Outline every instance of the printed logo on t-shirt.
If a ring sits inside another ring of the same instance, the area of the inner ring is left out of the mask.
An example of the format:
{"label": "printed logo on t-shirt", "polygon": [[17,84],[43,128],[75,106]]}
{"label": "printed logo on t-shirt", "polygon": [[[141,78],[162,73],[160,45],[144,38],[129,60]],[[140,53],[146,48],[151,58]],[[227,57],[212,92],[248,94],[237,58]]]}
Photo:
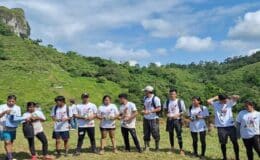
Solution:
{"label": "printed logo on t-shirt", "polygon": [[255,128],[255,120],[258,118],[254,117],[250,116],[250,118],[249,116],[244,127],[245,128]]}

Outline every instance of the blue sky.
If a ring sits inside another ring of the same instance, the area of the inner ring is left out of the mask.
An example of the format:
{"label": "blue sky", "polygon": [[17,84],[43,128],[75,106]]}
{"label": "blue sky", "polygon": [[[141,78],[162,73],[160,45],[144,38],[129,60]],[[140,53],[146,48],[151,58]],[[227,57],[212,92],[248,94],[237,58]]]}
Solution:
{"label": "blue sky", "polygon": [[44,44],[52,44],[59,50],[65,52],[71,50],[87,56],[98,56],[115,60],[116,62],[128,61],[132,64],[138,63],[144,65],[153,62],[159,65],[172,62],[181,64],[185,64],[193,62],[216,60],[221,61],[228,57],[250,54],[260,48],[260,0],[153,0],[79,0],[75,1],[67,0],[1,0],[0,4],[10,8],[19,7],[24,9],[31,28],[31,38],[34,39],[38,38],[42,39]]}

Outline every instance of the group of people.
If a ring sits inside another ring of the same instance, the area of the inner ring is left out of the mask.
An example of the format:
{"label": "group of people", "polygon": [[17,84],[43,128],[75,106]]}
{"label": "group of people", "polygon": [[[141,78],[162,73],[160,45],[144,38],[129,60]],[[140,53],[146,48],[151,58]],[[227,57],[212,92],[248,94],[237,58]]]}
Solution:
{"label": "group of people", "polygon": [[[176,134],[181,155],[185,155],[183,148],[182,129],[183,117],[189,118],[189,127],[193,143],[193,153],[195,157],[199,157],[205,160],[206,144],[206,137],[207,127],[206,120],[209,116],[208,108],[202,104],[201,98],[197,96],[192,97],[192,105],[186,109],[184,101],[177,96],[177,90],[173,89],[169,91],[169,97],[162,106],[160,99],[154,94],[154,90],[152,86],[148,86],[144,88],[145,95],[143,102],[144,106],[141,112],[143,116],[143,132],[144,148],[141,147],[136,131],[136,117],[138,113],[136,105],[128,100],[128,95],[123,93],[118,96],[121,105],[119,109],[113,104],[109,95],[105,95],[102,100],[102,104],[98,109],[95,104],[90,102],[89,94],[84,92],[81,96],[82,104],[75,104],[71,100],[72,104],[70,107],[66,105],[65,97],[59,96],[55,98],[56,105],[52,109],[51,116],[54,123],[53,138],[56,142],[56,157],[61,157],[61,149],[62,141],[64,144],[65,156],[68,156],[68,147],[70,136],[70,129],[76,127],[78,131],[78,138],[74,156],[80,156],[86,133],[88,135],[93,153],[104,154],[105,150],[107,134],[111,140],[114,153],[117,153],[115,134],[116,124],[117,118],[121,123],[121,131],[123,138],[126,152],[130,152],[129,133],[133,139],[136,148],[138,152],[149,151],[150,147],[151,135],[155,141],[155,150],[159,152],[160,136],[160,126],[158,114],[162,109],[167,117],[166,130],[169,134],[170,152],[173,152],[174,146],[174,134]],[[206,102],[214,108],[215,124],[217,131],[223,157],[223,160],[227,160],[226,147],[229,136],[233,145],[236,160],[239,160],[239,147],[237,139],[241,136],[245,146],[248,159],[253,160],[253,148],[260,157],[260,112],[255,110],[256,104],[252,101],[244,101],[245,109],[239,112],[235,121],[233,117],[232,109],[237,103],[239,96],[235,95],[229,97],[223,94],[214,97],[209,99]],[[13,160],[13,144],[16,137],[16,130],[18,125],[22,123],[24,136],[28,140],[29,148],[33,160],[37,159],[35,148],[34,136],[42,142],[42,151],[43,159],[54,159],[48,153],[48,142],[42,124],[46,119],[43,113],[39,107],[35,102],[28,102],[26,111],[22,116],[20,107],[16,105],[16,95],[11,95],[7,97],[7,103],[0,106],[0,137],[4,142],[7,160]],[[100,131],[101,135],[100,148],[101,149],[97,150],[95,135],[95,119],[100,119]],[[201,143],[201,155],[198,154],[198,135]]]}

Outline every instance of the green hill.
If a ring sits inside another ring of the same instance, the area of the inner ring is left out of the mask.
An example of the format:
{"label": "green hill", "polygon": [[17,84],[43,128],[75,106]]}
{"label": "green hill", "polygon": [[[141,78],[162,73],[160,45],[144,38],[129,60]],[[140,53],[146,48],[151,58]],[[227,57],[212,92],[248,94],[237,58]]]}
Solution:
{"label": "green hill", "polygon": [[86,91],[90,93],[94,102],[100,105],[101,97],[105,94],[110,94],[115,95],[122,91],[119,85],[110,81],[106,81],[103,83],[97,83],[96,79],[89,77],[77,77],[73,76],[68,72],[63,69],[58,61],[66,60],[67,56],[61,53],[59,53],[55,50],[34,44],[29,40],[24,40],[15,36],[2,36],[1,34],[0,39],[1,48],[0,73],[1,77],[0,82],[0,97],[1,101],[5,101],[6,96],[9,94],[16,94],[19,98],[19,104],[23,105],[26,102],[32,100],[39,102],[44,106],[52,106],[53,98],[58,95],[63,95],[69,98],[78,98],[80,94]]}
{"label": "green hill", "polygon": [[32,100],[40,103],[46,111],[53,103],[54,96],[63,95],[68,98],[75,98],[78,100],[82,92],[89,92],[94,102],[100,105],[102,96],[105,94],[113,95],[114,101],[120,92],[128,92],[131,100],[138,104],[140,109],[143,95],[141,90],[144,86],[149,85],[155,86],[157,95],[161,97],[164,102],[166,98],[169,88],[177,88],[180,92],[181,97],[189,104],[191,96],[198,95],[205,99],[220,93],[239,94],[242,96],[242,100],[252,98],[259,104],[260,100],[260,52],[250,56],[228,58],[225,62],[221,63],[215,62],[202,62],[198,64],[193,63],[188,65],[170,64],[159,67],[152,63],[147,67],[137,66],[131,66],[127,63],[119,64],[109,60],[102,59],[98,57],[84,57],[75,52],[71,51],[66,53],[59,52],[51,45],[44,46],[39,44],[41,40],[24,39],[14,35],[10,26],[0,22],[0,101],[4,102],[7,94],[16,94],[18,97],[18,104],[23,105],[28,101]]}

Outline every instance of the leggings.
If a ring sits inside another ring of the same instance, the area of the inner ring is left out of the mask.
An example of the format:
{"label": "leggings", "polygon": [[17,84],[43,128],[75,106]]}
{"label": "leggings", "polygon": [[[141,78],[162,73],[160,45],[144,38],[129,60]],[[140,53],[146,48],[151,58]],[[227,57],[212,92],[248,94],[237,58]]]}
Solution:
{"label": "leggings", "polygon": [[[206,131],[201,131],[203,132],[199,132],[200,139],[201,145],[201,156],[205,156],[206,146]],[[191,132],[191,134],[193,142],[193,146],[194,154],[198,155],[198,133],[196,132]]]}
{"label": "leggings", "polygon": [[[48,151],[48,142],[46,137],[44,133],[45,132],[41,132],[37,134],[36,137],[41,141],[42,145],[42,152],[43,156],[46,156]],[[29,144],[29,148],[32,155],[33,156],[37,155],[36,154],[35,149],[35,144],[34,137],[30,138],[27,138]]]}
{"label": "leggings", "polygon": [[253,148],[257,153],[259,158],[260,156],[260,136],[258,135],[255,136],[249,139],[243,139],[244,145],[245,145],[247,154],[248,160],[253,160]]}

